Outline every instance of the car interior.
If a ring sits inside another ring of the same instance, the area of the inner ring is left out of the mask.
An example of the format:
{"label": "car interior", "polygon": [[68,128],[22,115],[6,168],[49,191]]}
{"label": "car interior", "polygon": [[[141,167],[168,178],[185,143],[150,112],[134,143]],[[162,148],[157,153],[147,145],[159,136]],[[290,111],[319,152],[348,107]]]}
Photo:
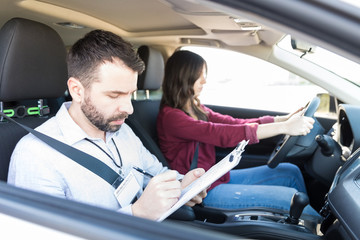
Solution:
{"label": "car interior", "polygon": [[[278,238],[287,237],[300,239],[319,238],[312,233],[316,232],[316,225],[322,220],[311,216],[303,216],[302,227],[296,224],[299,228],[294,231],[295,225],[278,225],[278,222],[285,221],[287,213],[283,211],[263,207],[261,208],[251,208],[239,210],[231,210],[219,209],[201,206],[196,206],[192,209],[185,206],[169,218],[183,221],[187,224],[207,228],[234,234],[254,238],[263,238],[268,235],[269,236],[277,235]],[[133,99],[134,112],[126,121],[128,125],[132,127],[137,136],[141,139],[147,149],[151,152],[166,166],[168,166],[165,158],[158,147],[156,129],[156,120],[160,103],[160,99],[151,99],[148,93],[144,99]],[[161,87],[162,77],[164,70],[163,59],[162,55],[158,53],[158,51],[147,46],[141,46],[139,49],[139,54],[144,60],[147,70],[139,76],[138,89],[145,91],[156,91]],[[260,224],[246,223],[239,224],[239,219],[258,219]],[[295,218],[299,219],[302,209],[293,211],[297,212]],[[151,58],[153,63],[149,65]],[[320,131],[313,131],[315,134]],[[317,107],[313,110],[313,114]]]}
{"label": "car interior", "polygon": [[[91,29],[103,28],[114,32],[132,42],[147,68],[138,78],[138,90],[133,97],[134,112],[126,121],[148,150],[155,155],[164,166],[169,166],[158,145],[156,129],[156,120],[160,105],[161,87],[166,59],[175,50],[186,45],[199,45],[231,49],[276,62],[271,56],[272,46],[282,38],[284,34],[269,27],[246,19],[253,14],[244,10],[244,19],[238,24],[234,24],[234,15],[224,13],[230,11],[226,8],[215,11],[214,2],[204,5],[190,1],[179,2],[174,0],[122,1],[127,7],[114,9],[108,8],[95,1],[90,1],[88,5],[80,1],[27,1],[18,1],[14,4],[7,1],[9,9],[19,10],[19,16],[9,16],[4,14],[0,17],[2,25],[0,32],[0,112],[31,128],[35,128],[54,115],[62,103],[71,99],[66,90],[67,73],[66,52],[69,46]],[[297,164],[302,171],[307,185],[308,196],[296,193],[289,204],[290,212],[266,208],[254,208],[227,210],[198,205],[192,208],[184,206],[177,211],[161,224],[169,228],[180,225],[190,229],[195,229],[194,234],[200,229],[209,231],[208,240],[227,236],[215,234],[229,234],[238,238],[255,239],[360,239],[360,230],[357,226],[360,219],[360,159],[360,128],[357,126],[360,114],[360,108],[346,90],[346,86],[339,88],[331,92],[330,101],[336,112],[336,119],[315,115],[323,96],[314,96],[307,108],[305,115],[315,118],[314,129],[306,136],[292,138],[281,136],[261,140],[259,144],[247,147],[241,163],[237,168],[243,168],[266,164],[275,166],[284,160]],[[28,132],[0,116],[0,180],[6,184],[10,158],[16,143]],[[235,117],[250,118],[265,115],[279,115],[283,112],[206,105],[215,111]],[[99,210],[105,222],[120,223],[115,213]],[[303,209],[308,203],[321,214],[321,218],[301,214]],[[233,149],[217,148],[217,161],[226,156]],[[60,23],[71,25],[79,24],[77,30],[67,28],[58,24],[61,20],[67,20]],[[154,18],[155,13],[161,13],[169,22],[164,25],[163,18]],[[139,16],[154,19],[148,22],[134,20]],[[73,211],[87,207],[75,203]],[[92,218],[96,219],[96,208],[91,208]],[[240,26],[253,28],[245,31],[236,29]],[[44,197],[43,204],[54,200]],[[129,216],[124,216],[124,221],[132,221]],[[137,8],[136,16],[129,10]],[[87,233],[87,238],[95,237]],[[122,228],[117,231],[129,231]],[[96,18],[96,13],[102,17]],[[156,235],[142,236],[144,238]],[[30,217],[30,221],[37,221]],[[279,62],[278,65],[287,65]]]}

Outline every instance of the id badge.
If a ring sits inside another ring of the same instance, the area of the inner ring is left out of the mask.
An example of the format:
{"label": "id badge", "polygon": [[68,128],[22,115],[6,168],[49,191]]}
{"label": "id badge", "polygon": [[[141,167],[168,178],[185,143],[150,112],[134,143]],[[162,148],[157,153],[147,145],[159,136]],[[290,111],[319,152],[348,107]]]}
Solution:
{"label": "id badge", "polygon": [[131,171],[114,192],[114,194],[121,207],[123,207],[129,205],[135,197],[141,188],[134,175]]}

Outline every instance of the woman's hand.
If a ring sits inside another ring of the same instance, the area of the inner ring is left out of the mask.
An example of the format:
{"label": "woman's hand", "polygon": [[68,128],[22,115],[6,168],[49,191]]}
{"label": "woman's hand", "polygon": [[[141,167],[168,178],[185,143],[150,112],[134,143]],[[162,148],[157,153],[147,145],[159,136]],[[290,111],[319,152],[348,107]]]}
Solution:
{"label": "woman's hand", "polygon": [[293,116],[297,114],[298,115],[303,115],[303,114],[305,110],[304,109],[306,108],[302,107],[300,108],[294,112],[292,113],[286,114],[288,115],[278,116],[274,117],[274,122],[284,122],[291,118]]}
{"label": "woman's hand", "polygon": [[266,124],[260,124],[258,125],[257,134],[258,140],[263,139],[275,136],[281,134],[285,134],[293,136],[303,135],[307,135],[311,130],[315,121],[314,119],[310,117],[302,116],[302,115],[301,111],[297,111],[287,120],[286,121],[270,123]]}
{"label": "woman's hand", "polygon": [[284,134],[287,134],[293,136],[303,135],[307,135],[311,130],[315,121],[313,118],[300,115],[296,114],[291,117],[286,121],[284,122],[285,126],[285,130]]}

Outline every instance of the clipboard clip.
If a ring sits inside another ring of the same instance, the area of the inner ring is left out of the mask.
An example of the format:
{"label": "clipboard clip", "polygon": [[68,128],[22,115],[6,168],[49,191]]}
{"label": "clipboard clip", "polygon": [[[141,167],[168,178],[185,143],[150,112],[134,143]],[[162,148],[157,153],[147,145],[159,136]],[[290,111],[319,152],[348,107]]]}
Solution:
{"label": "clipboard clip", "polygon": [[229,161],[231,162],[235,159],[239,158],[241,155],[245,150],[245,146],[248,144],[249,140],[242,140],[242,141],[238,143],[237,147],[235,149],[234,153],[230,156]]}

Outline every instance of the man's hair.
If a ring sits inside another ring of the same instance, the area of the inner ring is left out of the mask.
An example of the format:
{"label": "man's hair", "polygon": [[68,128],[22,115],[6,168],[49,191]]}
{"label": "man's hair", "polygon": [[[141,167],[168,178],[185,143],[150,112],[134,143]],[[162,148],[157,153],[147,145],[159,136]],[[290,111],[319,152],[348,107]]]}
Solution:
{"label": "man's hair", "polygon": [[89,88],[93,81],[97,80],[97,73],[99,66],[107,61],[112,62],[118,58],[129,68],[140,74],[144,71],[145,67],[144,63],[134,50],[131,44],[112,32],[100,30],[93,30],[85,35],[83,38],[78,40],[71,48],[69,52],[67,61],[68,63],[68,76],[76,78],[82,83],[85,88]]}
{"label": "man's hair", "polygon": [[200,101],[194,94],[194,85],[197,79],[199,79],[203,71],[204,65],[207,70],[207,65],[205,60],[199,55],[193,52],[184,50],[180,50],[175,52],[167,61],[165,66],[165,70],[164,79],[162,86],[163,93],[161,101],[161,106],[166,105],[171,107],[180,109],[184,111],[185,104],[190,100],[191,107],[196,115],[200,120],[207,120],[207,115],[201,106]]}

